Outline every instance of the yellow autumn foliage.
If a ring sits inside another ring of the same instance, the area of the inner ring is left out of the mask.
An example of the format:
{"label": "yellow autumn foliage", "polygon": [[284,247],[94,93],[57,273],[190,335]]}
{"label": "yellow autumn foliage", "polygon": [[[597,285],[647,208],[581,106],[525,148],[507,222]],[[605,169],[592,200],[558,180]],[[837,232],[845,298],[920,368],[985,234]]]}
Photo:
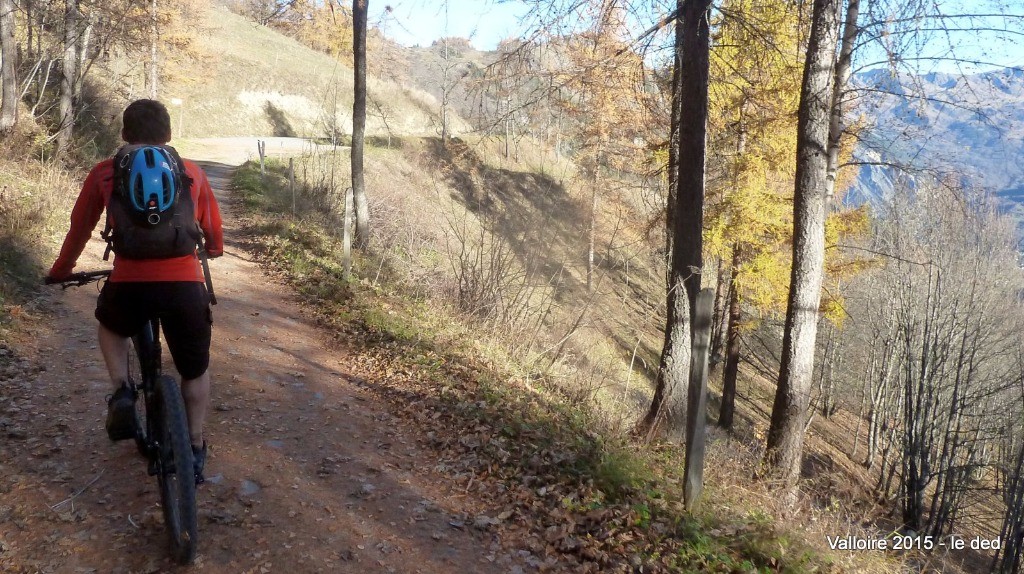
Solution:
{"label": "yellow autumn foliage", "polygon": [[[732,262],[735,248],[741,250],[736,267],[732,269],[742,300],[760,314],[784,314],[788,296],[791,265],[792,202],[796,160],[797,116],[804,61],[801,42],[808,19],[788,5],[768,0],[730,0],[724,4],[712,51],[710,98],[713,144],[720,166],[710,193],[705,242],[708,255]],[[827,276],[821,310],[833,323],[840,324],[843,306],[839,287],[842,280],[864,268],[864,262],[831,248],[826,255]],[[866,209],[841,209],[828,217],[826,245],[835,246],[847,237],[866,233],[870,218]],[[840,171],[836,197],[851,184],[854,174]],[[853,150],[849,140],[841,141],[841,161],[848,160]]]}
{"label": "yellow autumn foliage", "polygon": [[778,314],[784,311],[789,287],[790,257],[788,246],[792,230],[792,183],[795,172],[796,136],[796,118],[802,70],[802,59],[799,48],[800,16],[787,6],[763,0],[733,0],[725,4],[714,41],[709,99],[714,151],[721,165],[710,187],[705,243],[708,255],[732,262],[734,250],[739,249],[741,254],[732,272],[742,300],[751,305],[760,313]]}

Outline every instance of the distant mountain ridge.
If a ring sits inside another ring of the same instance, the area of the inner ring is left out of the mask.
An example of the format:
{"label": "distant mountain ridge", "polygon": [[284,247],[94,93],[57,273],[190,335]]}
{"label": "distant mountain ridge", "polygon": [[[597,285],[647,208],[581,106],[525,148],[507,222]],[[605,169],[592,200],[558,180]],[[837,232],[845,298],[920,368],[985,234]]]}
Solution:
{"label": "distant mountain ridge", "polygon": [[[864,135],[854,154],[855,160],[871,164],[861,166],[855,183],[845,198],[848,204],[877,203],[892,193],[901,177],[915,178],[914,170],[957,179],[963,184],[984,190],[997,198],[1002,208],[1024,222],[1024,70],[1018,67],[962,76],[935,72],[918,76],[892,74],[887,70],[873,70],[857,75],[853,82],[856,99],[850,120],[866,121]],[[885,163],[909,165],[915,168],[907,174]]]}

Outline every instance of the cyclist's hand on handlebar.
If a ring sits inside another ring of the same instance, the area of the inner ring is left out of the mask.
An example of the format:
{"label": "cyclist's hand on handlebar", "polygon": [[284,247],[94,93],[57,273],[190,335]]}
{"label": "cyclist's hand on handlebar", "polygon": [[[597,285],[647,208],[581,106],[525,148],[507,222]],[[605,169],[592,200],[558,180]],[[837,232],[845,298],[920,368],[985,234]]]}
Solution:
{"label": "cyclist's hand on handlebar", "polygon": [[111,270],[94,271],[74,273],[70,273],[59,278],[49,275],[45,277],[43,282],[48,285],[59,284],[64,288],[82,286],[90,283],[104,280],[111,274]]}

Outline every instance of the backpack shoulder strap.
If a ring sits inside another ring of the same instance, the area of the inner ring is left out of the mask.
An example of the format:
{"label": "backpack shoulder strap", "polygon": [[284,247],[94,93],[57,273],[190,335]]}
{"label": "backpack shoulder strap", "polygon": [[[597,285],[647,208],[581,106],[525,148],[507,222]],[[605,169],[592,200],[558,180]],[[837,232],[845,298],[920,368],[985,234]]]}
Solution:
{"label": "backpack shoulder strap", "polygon": [[188,175],[184,161],[174,147],[167,145],[158,146],[165,151],[171,159],[173,163],[173,169],[177,175],[183,190],[191,198],[192,187],[194,183],[193,179]]}
{"label": "backpack shoulder strap", "polygon": [[125,173],[130,155],[138,146],[125,145],[118,149],[113,156],[112,161],[111,193],[107,208],[107,213],[105,219],[104,229],[101,233],[101,237],[107,244],[103,257],[103,261],[108,261],[113,248],[113,229],[111,225],[111,218],[110,213],[111,207],[111,203],[119,201],[123,194],[123,190],[125,178]]}

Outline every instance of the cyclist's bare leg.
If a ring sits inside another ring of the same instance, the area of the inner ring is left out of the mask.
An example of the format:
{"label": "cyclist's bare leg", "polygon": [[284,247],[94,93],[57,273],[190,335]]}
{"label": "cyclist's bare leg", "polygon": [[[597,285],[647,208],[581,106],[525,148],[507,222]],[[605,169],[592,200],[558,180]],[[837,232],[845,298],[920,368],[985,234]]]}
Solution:
{"label": "cyclist's bare leg", "polygon": [[98,341],[112,384],[115,389],[119,388],[122,382],[128,380],[128,373],[127,358],[131,340],[121,336],[100,324],[98,328]]}
{"label": "cyclist's bare leg", "polygon": [[200,448],[203,444],[203,429],[210,403],[210,383],[209,370],[197,378],[182,381],[182,393],[184,400],[188,419],[190,439],[193,446]]}

